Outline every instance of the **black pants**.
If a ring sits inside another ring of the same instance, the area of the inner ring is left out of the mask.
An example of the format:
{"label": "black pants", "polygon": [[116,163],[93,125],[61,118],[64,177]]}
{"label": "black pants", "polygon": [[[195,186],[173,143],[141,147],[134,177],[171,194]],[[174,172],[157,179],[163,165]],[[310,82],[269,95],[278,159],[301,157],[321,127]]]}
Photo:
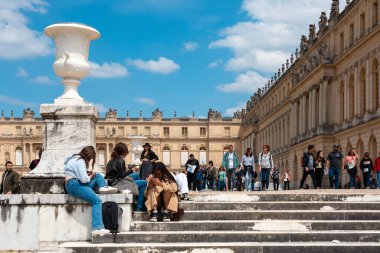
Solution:
{"label": "black pants", "polygon": [[322,168],[316,168],[315,172],[316,176],[316,183],[317,187],[321,189],[322,187],[322,181],[324,173],[324,169]]}
{"label": "black pants", "polygon": [[191,190],[195,191],[196,189],[197,184],[196,180],[195,176],[196,178],[196,173],[189,173],[189,171],[187,175],[188,185],[188,189]]}
{"label": "black pants", "polygon": [[284,181],[284,190],[287,190],[285,189],[290,190],[290,186],[289,181]]}
{"label": "black pants", "polygon": [[275,191],[278,191],[279,187],[279,179],[277,178],[278,179],[273,178],[273,186]]}
{"label": "black pants", "polygon": [[316,178],[314,169],[312,170],[310,170],[306,171],[304,167],[303,176],[301,180],[300,187],[302,190],[305,181],[308,175],[310,175],[312,178],[314,188],[316,188],[317,187],[316,182]]}

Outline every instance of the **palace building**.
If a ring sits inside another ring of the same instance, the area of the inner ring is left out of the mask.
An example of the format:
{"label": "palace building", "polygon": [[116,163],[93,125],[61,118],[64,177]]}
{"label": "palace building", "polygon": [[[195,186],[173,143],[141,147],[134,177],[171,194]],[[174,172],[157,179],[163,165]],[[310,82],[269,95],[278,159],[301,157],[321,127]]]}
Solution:
{"label": "palace building", "polygon": [[[223,154],[230,144],[234,145],[237,152],[241,154],[241,143],[239,138],[241,119],[237,114],[232,118],[223,118],[220,112],[209,110],[207,118],[196,118],[193,112],[193,117],[177,118],[175,114],[173,118],[164,118],[161,110],[157,109],[153,112],[151,118],[142,118],[142,111],[139,118],[130,118],[128,111],[125,118],[118,117],[116,110],[109,109],[104,118],[99,118],[96,127],[96,148],[98,156],[98,162],[99,166],[105,166],[117,142],[126,142],[130,150],[132,148],[130,136],[143,136],[147,138],[145,142],[149,142],[152,146],[152,150],[159,156],[160,160],[173,170],[179,170],[186,162],[191,153],[202,163],[207,164],[209,160],[215,161],[215,166],[220,166]],[[12,161],[16,167],[24,173],[29,171],[28,167],[31,161],[38,157],[39,150],[43,148],[43,138],[44,126],[41,118],[35,118],[35,113],[29,109],[25,109],[22,118],[15,118],[12,112],[10,117],[4,117],[3,111],[0,120],[0,166],[3,170],[6,161]],[[131,152],[126,159],[127,164],[131,163],[132,157]]]}
{"label": "palace building", "polygon": [[[233,118],[223,118],[220,113],[210,109],[207,118],[170,118],[164,118],[160,110],[155,110],[150,118],[130,118],[127,112],[126,118],[120,118],[115,110],[110,110],[105,117],[99,119],[96,128],[96,139],[99,164],[104,167],[116,142],[121,141],[125,142],[131,147],[130,135],[145,135],[160,159],[172,169],[181,169],[191,152],[202,163],[213,160],[216,166],[220,166],[223,153],[229,144],[233,144],[238,154],[242,154],[248,146],[253,148],[256,157],[264,144],[270,144],[275,163],[282,168],[288,167],[292,173],[293,188],[297,187],[302,175],[300,159],[309,144],[315,144],[317,149],[323,150],[326,156],[332,149],[332,144],[340,144],[345,155],[350,148],[355,147],[361,157],[367,150],[374,159],[380,147],[380,80],[379,76],[380,48],[379,0],[349,0],[344,10],[339,10],[339,0],[332,0],[330,13],[322,12],[318,25],[310,24],[308,36],[302,35],[299,47],[268,82],[254,93],[243,110],[236,112]],[[42,146],[43,123],[41,119],[34,117],[34,112],[27,108],[22,118],[14,118],[12,114],[6,119],[3,113],[0,120],[0,167],[3,167],[6,160],[14,161],[20,168],[27,167],[30,161],[35,158]],[[131,162],[131,154],[127,158],[127,163]],[[343,174],[343,183],[346,182]]]}
{"label": "palace building", "polygon": [[[307,149],[307,144],[315,144],[317,149],[323,150],[326,157],[332,149],[333,144],[340,144],[345,155],[351,147],[356,147],[358,154],[362,157],[365,151],[370,152],[371,157],[375,158],[380,147],[380,92],[379,73],[380,49],[379,0],[360,0],[348,1],[344,11],[339,11],[339,1],[333,0],[328,18],[326,12],[321,13],[318,25],[318,32],[314,24],[309,25],[309,35],[301,37],[300,47],[282,66],[270,81],[253,95],[242,112],[243,115],[241,137],[243,149],[254,144],[256,155],[263,144],[270,144],[275,162],[282,168],[287,166],[292,172],[293,188],[299,184],[302,174],[300,167],[300,158]],[[343,175],[343,185],[345,180]]]}

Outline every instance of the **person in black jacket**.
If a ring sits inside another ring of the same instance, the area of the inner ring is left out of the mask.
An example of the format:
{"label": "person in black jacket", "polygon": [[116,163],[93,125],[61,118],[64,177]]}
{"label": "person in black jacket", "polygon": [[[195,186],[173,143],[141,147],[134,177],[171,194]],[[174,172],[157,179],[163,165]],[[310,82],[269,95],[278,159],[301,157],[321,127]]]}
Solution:
{"label": "person in black jacket", "polygon": [[[196,189],[196,175],[200,168],[199,163],[200,162],[196,159],[195,159],[193,154],[190,154],[189,158],[185,165],[185,166],[187,169],[188,188],[193,190],[194,192]],[[195,169],[193,171],[192,169],[195,165]]]}
{"label": "person in black jacket", "polygon": [[303,185],[308,175],[310,174],[311,177],[313,182],[314,188],[317,188],[315,173],[315,146],[313,145],[309,145],[308,148],[308,152],[304,153],[303,158],[303,176],[301,180],[300,187],[300,189],[303,189]]}
{"label": "person in black jacket", "polygon": [[12,194],[19,193],[20,188],[19,183],[19,174],[16,172],[12,170],[13,166],[13,162],[7,161],[5,165],[6,169],[2,176],[0,188],[0,193],[3,194]]}
{"label": "person in black jacket", "polygon": [[152,175],[153,168],[153,164],[158,160],[160,159],[158,157],[151,149],[152,146],[148,143],[145,143],[143,147],[144,147],[144,151],[142,153],[140,157],[140,159],[142,162],[142,164],[140,170],[140,179],[142,180],[146,180],[146,178],[148,178],[151,173]]}
{"label": "person in black jacket", "polygon": [[365,152],[364,156],[361,161],[360,164],[360,169],[362,170],[363,174],[364,187],[367,189],[370,189],[371,183],[371,179],[370,181],[371,176],[371,172],[373,169],[373,164],[372,160],[369,155],[369,152]]}

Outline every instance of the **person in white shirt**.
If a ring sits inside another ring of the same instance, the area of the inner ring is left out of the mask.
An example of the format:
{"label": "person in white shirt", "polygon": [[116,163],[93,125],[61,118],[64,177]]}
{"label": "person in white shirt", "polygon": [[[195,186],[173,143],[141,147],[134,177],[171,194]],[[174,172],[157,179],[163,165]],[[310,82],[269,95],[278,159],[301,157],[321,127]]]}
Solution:
{"label": "person in white shirt", "polygon": [[241,167],[244,168],[244,190],[247,191],[252,191],[252,181],[253,175],[255,171],[254,161],[254,157],[252,153],[252,149],[251,148],[247,148],[245,155],[243,155],[241,162]]}
{"label": "person in white shirt", "polygon": [[262,190],[268,190],[269,186],[269,179],[270,171],[275,168],[274,167],[273,158],[271,152],[270,154],[270,149],[269,145],[265,145],[263,146],[263,150],[259,155],[258,160],[259,168],[259,172],[261,172],[262,186]]}
{"label": "person in white shirt", "polygon": [[175,176],[175,178],[178,186],[178,190],[181,195],[181,200],[189,200],[188,193],[189,192],[188,183],[186,172],[187,171],[183,171],[179,173]]}
{"label": "person in white shirt", "polygon": [[237,190],[236,179],[236,171],[239,166],[239,165],[236,153],[234,151],[233,145],[229,145],[229,151],[224,154],[222,163],[222,167],[226,169],[227,178],[228,178],[229,189],[235,191]]}

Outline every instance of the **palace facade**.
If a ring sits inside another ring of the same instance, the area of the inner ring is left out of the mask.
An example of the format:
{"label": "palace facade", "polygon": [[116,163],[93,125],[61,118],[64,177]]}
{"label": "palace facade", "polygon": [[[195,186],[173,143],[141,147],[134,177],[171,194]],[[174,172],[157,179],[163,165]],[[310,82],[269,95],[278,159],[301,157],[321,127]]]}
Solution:
{"label": "palace facade", "polygon": [[[96,146],[99,166],[104,166],[110,158],[113,148],[117,142],[125,142],[131,150],[132,146],[130,136],[146,136],[146,141],[152,145],[152,150],[159,156],[160,160],[173,170],[179,170],[186,162],[191,153],[202,163],[207,164],[209,160],[213,160],[216,166],[220,166],[223,154],[230,144],[234,145],[237,152],[241,154],[241,144],[239,136],[240,132],[241,118],[237,116],[229,118],[223,118],[220,112],[209,110],[207,118],[196,118],[193,112],[193,117],[177,118],[175,114],[173,118],[164,118],[161,110],[157,109],[153,112],[151,118],[142,118],[142,111],[139,118],[130,118],[128,111],[125,118],[118,117],[116,110],[110,109],[106,114],[105,118],[99,118],[96,127]],[[15,118],[12,112],[10,117],[4,117],[3,111],[0,120],[0,166],[3,170],[6,161],[12,161],[19,170],[24,173],[29,171],[28,167],[31,161],[38,157],[39,150],[43,148],[43,139],[44,125],[41,118],[36,118],[34,111],[25,108],[22,118]],[[126,159],[127,164],[131,163],[132,153]]]}
{"label": "palace facade", "polygon": [[[299,184],[302,174],[300,167],[300,158],[307,149],[307,144],[315,144],[317,149],[323,150],[326,157],[331,150],[334,143],[341,145],[344,155],[354,146],[361,157],[367,150],[374,159],[380,147],[380,90],[379,73],[380,49],[379,0],[360,0],[348,1],[346,8],[339,12],[339,1],[333,0],[329,17],[322,11],[317,30],[314,24],[309,25],[309,35],[301,37],[300,47],[282,66],[269,82],[252,96],[243,112],[241,140],[243,144],[243,150],[249,146],[260,147],[264,144],[269,144],[272,149],[276,164],[291,169],[294,188]],[[346,182],[344,174],[342,185]],[[260,150],[256,149],[256,156]]]}

